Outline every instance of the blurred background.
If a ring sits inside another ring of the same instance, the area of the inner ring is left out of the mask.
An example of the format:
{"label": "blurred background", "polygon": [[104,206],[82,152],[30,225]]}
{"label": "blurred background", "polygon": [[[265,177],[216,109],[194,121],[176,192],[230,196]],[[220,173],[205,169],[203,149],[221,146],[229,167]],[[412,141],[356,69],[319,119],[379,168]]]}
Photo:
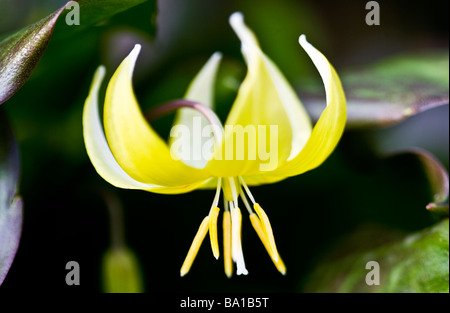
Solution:
{"label": "blurred background", "polygon": [[[1,288],[7,291],[33,291],[37,288],[48,291],[102,291],[101,269],[103,256],[111,245],[110,216],[102,195],[105,191],[115,195],[123,208],[123,224],[126,243],[139,259],[145,292],[182,292],[208,291],[245,292],[303,292],[311,273],[341,238],[366,225],[375,225],[399,232],[414,232],[434,224],[437,219],[424,208],[432,199],[430,185],[418,160],[410,156],[380,157],[384,154],[406,146],[419,146],[433,153],[448,170],[448,104],[416,115],[394,125],[348,129],[335,152],[322,166],[308,173],[274,184],[251,188],[253,194],[269,215],[280,253],[287,267],[286,277],[278,273],[245,215],[242,228],[244,258],[250,274],[227,279],[223,270],[223,258],[215,261],[205,240],[189,274],[180,279],[179,271],[199,224],[209,209],[214,195],[214,191],[196,191],[182,195],[165,196],[146,192],[117,189],[107,183],[96,173],[87,156],[82,135],[81,114],[93,74],[98,65],[105,64],[109,77],[137,42],[143,45],[134,76],[135,92],[144,111],[160,103],[182,97],[190,81],[213,52],[221,51],[224,57],[216,87],[216,103],[218,115],[224,121],[246,71],[240,51],[240,43],[227,22],[231,12],[243,11],[247,25],[256,33],[263,50],[279,67],[302,97],[302,86],[317,84],[320,78],[311,62],[298,44],[298,36],[304,33],[313,45],[326,55],[339,73],[366,66],[392,56],[433,51],[448,51],[448,1],[379,1],[381,18],[379,26],[368,26],[365,22],[367,1],[247,1],[167,0],[146,2],[90,27],[83,28],[83,10],[79,30],[66,34],[67,25],[58,24],[46,52],[27,83],[3,105],[19,144],[21,167],[20,193],[24,201],[24,221],[21,242],[15,261]],[[66,1],[0,0],[0,37],[43,18],[63,5]],[[67,261],[78,261],[81,269],[81,286],[65,285],[66,266]],[[156,121],[154,126],[166,139],[173,118],[173,114]]]}

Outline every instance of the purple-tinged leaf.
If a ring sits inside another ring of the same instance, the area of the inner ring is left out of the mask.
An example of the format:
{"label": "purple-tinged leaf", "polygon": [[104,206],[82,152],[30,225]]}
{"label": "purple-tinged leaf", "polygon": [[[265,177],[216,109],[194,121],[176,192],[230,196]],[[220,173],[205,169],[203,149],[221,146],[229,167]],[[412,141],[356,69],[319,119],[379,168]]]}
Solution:
{"label": "purple-tinged leaf", "polygon": [[20,197],[15,197],[8,207],[0,207],[0,285],[2,284],[12,264],[18,248],[22,230],[23,210],[23,205]]}
{"label": "purple-tinged leaf", "polygon": [[[438,106],[449,103],[449,57],[448,52],[409,56],[402,56],[385,60],[380,63],[356,70],[339,72],[347,100],[347,128],[363,128],[384,126],[397,123],[411,116]],[[325,100],[323,96],[323,87],[311,86],[300,92],[301,98],[314,120],[317,120],[325,106]]]}
{"label": "purple-tinged leaf", "polygon": [[396,152],[396,154],[402,154],[407,153],[415,155],[420,161],[428,178],[433,196],[433,200],[425,207],[429,210],[439,214],[448,216],[449,210],[448,200],[449,196],[449,177],[445,168],[438,159],[429,152],[423,149],[417,148],[411,148],[407,149],[403,149]]}
{"label": "purple-tinged leaf", "polygon": [[17,145],[10,129],[3,111],[0,111],[0,285],[1,285],[12,263],[18,248],[22,227],[22,201],[20,197],[16,196],[19,174],[19,162]]}

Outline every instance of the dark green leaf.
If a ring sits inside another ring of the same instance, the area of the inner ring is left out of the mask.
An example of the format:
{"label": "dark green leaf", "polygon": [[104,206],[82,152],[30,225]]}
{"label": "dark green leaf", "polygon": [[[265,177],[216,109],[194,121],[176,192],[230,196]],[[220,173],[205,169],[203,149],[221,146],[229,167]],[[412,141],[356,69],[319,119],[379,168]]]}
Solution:
{"label": "dark green leaf", "polygon": [[[385,239],[390,232],[383,229],[359,230],[342,245],[337,248],[336,253],[327,257],[314,271],[310,277],[304,291],[311,292],[413,292],[417,293],[428,292],[449,292],[449,219],[444,219],[436,225],[418,232],[408,235],[396,240],[391,237],[398,237],[398,234]],[[371,261],[378,262],[380,276],[379,285],[370,285],[366,283],[366,274],[371,278],[371,271],[375,268],[365,266]]]}
{"label": "dark green leaf", "polygon": [[79,8],[80,25],[69,25],[72,17],[76,13],[72,10],[78,10],[78,7],[73,7],[69,5],[70,2],[47,17],[23,29],[4,39],[0,44],[0,104],[9,99],[28,79],[46,49],[55,27],[59,36],[69,35],[76,31],[92,25],[123,11],[142,3],[148,0],[127,0],[123,1],[115,0],[78,0]]}
{"label": "dark green leaf", "polygon": [[5,115],[0,110],[0,285],[1,285],[14,259],[19,243],[22,227],[22,200],[16,196],[19,172],[19,163],[17,146],[10,130]]}
{"label": "dark green leaf", "polygon": [[[80,25],[69,25],[72,23],[67,23],[66,19],[71,20],[71,12],[73,9],[68,7],[62,15],[57,24],[55,32],[55,36],[61,37],[72,34],[74,32],[96,24],[117,14],[149,0],[78,0],[79,8]],[[148,22],[150,26],[150,21],[152,12],[149,12]]]}
{"label": "dark green leaf", "polygon": [[[403,120],[408,117],[426,110],[449,103],[449,56],[447,52],[420,55],[396,57],[358,70],[339,72],[346,95],[348,110],[348,127],[372,127],[393,124]],[[323,88],[313,87],[301,94],[305,95],[302,99],[315,120],[319,117],[324,107]]]}

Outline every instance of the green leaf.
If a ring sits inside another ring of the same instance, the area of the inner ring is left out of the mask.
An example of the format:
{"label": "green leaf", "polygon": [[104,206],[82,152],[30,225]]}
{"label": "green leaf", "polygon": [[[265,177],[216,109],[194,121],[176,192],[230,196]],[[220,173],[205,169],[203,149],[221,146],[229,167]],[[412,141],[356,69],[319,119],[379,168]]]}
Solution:
{"label": "green leaf", "polygon": [[79,8],[80,25],[68,25],[67,21],[71,19],[78,7],[72,7],[69,2],[45,18],[17,32],[0,42],[0,105],[7,100],[26,82],[45,51],[55,29],[58,37],[63,38],[87,27],[95,24],[114,15],[144,2],[148,0],[78,0]]}
{"label": "green leaf", "polygon": [[[79,31],[103,21],[115,15],[145,2],[149,0],[78,0],[79,7],[80,25],[70,25],[65,21],[71,19],[71,13],[74,8],[67,9],[59,20],[55,32],[55,36],[60,37],[65,37],[71,35],[75,32]],[[148,22],[150,26],[151,13],[153,12],[149,12]]]}
{"label": "green leaf", "polygon": [[22,200],[16,196],[19,174],[19,162],[17,145],[8,125],[7,120],[2,110],[0,110],[0,286],[6,276],[13,261],[18,248],[22,227]]}
{"label": "green leaf", "polygon": [[[384,229],[359,230],[343,244],[339,246],[333,254],[328,256],[313,272],[309,278],[303,291],[310,292],[373,292],[390,293],[409,292],[414,293],[435,292],[449,292],[449,219],[444,219],[436,225],[415,233],[398,238],[398,233],[390,236],[391,232]],[[366,276],[373,278],[371,271],[376,268],[370,266],[366,269],[367,263],[373,260],[379,264],[379,285],[370,285],[366,283]]]}
{"label": "green leaf", "polygon": [[[449,103],[449,51],[445,52],[414,55],[406,55],[388,59],[376,64],[357,70],[339,72],[346,95],[348,111],[348,120],[347,127],[351,128],[383,126],[397,123],[413,115],[435,107]],[[323,90],[317,86],[311,86],[306,89],[302,99],[313,118],[317,120],[325,106],[325,101],[321,95]]]}

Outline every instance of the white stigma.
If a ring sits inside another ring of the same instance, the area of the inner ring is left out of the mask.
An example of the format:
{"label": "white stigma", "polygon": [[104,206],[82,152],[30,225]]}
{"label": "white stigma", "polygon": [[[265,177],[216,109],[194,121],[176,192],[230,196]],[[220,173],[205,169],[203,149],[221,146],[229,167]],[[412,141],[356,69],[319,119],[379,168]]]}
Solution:
{"label": "white stigma", "polygon": [[236,207],[230,202],[231,209],[232,243],[231,242],[232,248],[232,258],[235,263],[237,268],[236,271],[237,275],[241,275],[241,274],[245,275],[249,274],[246,268],[242,249],[241,234],[242,216],[239,208]]}

